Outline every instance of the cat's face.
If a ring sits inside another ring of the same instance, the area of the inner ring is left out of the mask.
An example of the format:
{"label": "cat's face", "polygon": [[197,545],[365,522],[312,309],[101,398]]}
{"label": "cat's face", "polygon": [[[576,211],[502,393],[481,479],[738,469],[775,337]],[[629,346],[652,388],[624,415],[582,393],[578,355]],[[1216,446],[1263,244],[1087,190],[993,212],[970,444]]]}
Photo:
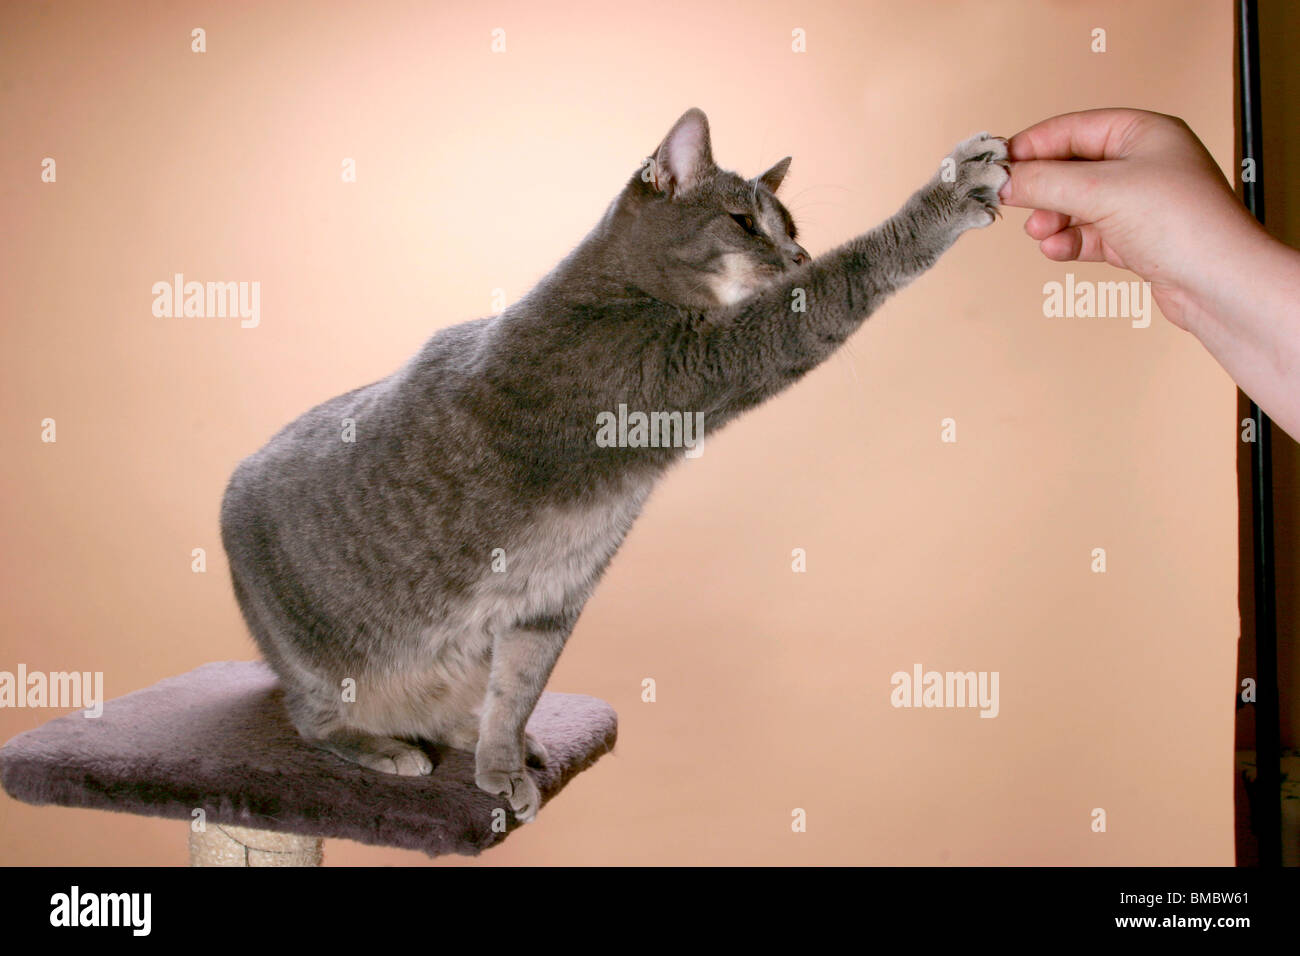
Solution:
{"label": "cat's face", "polygon": [[631,180],[615,207],[614,229],[622,266],[634,284],[655,297],[684,307],[703,308],[737,303],[779,276],[809,261],[809,255],[796,241],[796,228],[791,215],[775,195],[790,164],[788,157],[751,181],[716,167],[712,159],[707,120],[699,109],[692,109],[680,118],[638,175]]}

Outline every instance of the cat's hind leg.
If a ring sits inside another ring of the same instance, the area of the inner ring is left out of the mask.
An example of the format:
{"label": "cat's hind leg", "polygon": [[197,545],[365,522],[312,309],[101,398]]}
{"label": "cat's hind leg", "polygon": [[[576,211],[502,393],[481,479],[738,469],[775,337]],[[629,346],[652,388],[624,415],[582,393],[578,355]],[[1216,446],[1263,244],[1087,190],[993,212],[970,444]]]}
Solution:
{"label": "cat's hind leg", "polygon": [[434,763],[420,747],[398,737],[353,726],[339,704],[321,687],[311,689],[299,687],[286,689],[285,702],[291,721],[308,744],[327,751],[345,760],[375,771],[406,776],[429,775],[432,771]]}
{"label": "cat's hind leg", "polygon": [[407,776],[429,775],[433,768],[433,762],[425,752],[415,745],[393,738],[350,729],[340,729],[306,742],[374,771]]}

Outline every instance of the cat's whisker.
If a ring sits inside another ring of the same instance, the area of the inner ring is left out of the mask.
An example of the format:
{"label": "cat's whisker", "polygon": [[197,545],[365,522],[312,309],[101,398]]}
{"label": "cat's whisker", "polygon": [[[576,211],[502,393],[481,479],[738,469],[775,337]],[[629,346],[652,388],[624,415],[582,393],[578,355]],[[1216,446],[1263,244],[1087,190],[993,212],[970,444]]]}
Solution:
{"label": "cat's whisker", "polygon": [[850,342],[846,341],[839,354],[843,359],[843,364],[847,364],[851,376],[855,385],[860,389],[861,385],[861,381],[856,370],[856,356],[854,353]]}

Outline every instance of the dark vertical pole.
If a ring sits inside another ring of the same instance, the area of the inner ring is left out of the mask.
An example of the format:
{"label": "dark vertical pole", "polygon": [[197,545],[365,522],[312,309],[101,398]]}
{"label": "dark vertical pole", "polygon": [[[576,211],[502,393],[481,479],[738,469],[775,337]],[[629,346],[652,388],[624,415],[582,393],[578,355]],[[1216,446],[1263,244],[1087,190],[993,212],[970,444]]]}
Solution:
{"label": "dark vertical pole", "polygon": [[[1257,778],[1252,806],[1252,821],[1258,842],[1261,867],[1280,867],[1281,861],[1280,718],[1278,692],[1271,441],[1271,422],[1253,401],[1250,414],[1256,423],[1256,439],[1252,451],[1252,519],[1253,531],[1256,679],[1256,736]],[[1244,204],[1257,220],[1263,223],[1262,143],[1259,75],[1258,15],[1256,0],[1238,0],[1238,46],[1241,156],[1253,169],[1253,181],[1242,181]]]}

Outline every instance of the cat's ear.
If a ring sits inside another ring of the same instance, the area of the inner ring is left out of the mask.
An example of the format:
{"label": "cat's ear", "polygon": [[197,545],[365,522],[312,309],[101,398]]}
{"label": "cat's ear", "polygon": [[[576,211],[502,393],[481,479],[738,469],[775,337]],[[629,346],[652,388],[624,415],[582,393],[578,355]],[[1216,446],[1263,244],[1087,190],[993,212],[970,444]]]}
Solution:
{"label": "cat's ear", "polygon": [[651,171],[653,184],[660,191],[672,197],[691,188],[714,168],[707,117],[699,108],[691,108],[679,118],[655,152]]}
{"label": "cat's ear", "polygon": [[756,181],[760,183],[773,193],[777,191],[788,171],[792,158],[787,156],[757,178]]}

